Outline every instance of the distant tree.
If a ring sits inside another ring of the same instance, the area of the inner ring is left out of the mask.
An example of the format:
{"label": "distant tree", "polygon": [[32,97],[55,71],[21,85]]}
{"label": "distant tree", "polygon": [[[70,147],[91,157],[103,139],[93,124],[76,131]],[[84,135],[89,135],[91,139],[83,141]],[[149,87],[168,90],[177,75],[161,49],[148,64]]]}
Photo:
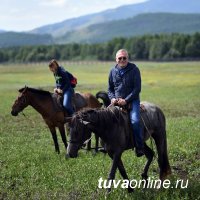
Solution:
{"label": "distant tree", "polygon": [[106,43],[104,47],[104,60],[107,60],[108,61],[113,59],[114,50],[115,48],[114,49],[115,45],[113,41],[110,42]]}
{"label": "distant tree", "polygon": [[164,35],[159,36],[161,37],[156,36],[154,40],[153,39],[152,44],[150,48],[149,57],[150,60],[159,60],[164,59],[164,57],[169,51],[171,46],[171,42],[167,36],[166,39]]}
{"label": "distant tree", "polygon": [[4,62],[5,60],[3,51],[0,51],[0,62]]}
{"label": "distant tree", "polygon": [[60,50],[62,47],[60,49],[58,45],[54,45],[56,46],[51,46],[48,48],[47,49],[44,53],[45,53],[45,56],[44,57],[48,60],[52,59],[56,59],[59,60],[61,56],[61,50]]}
{"label": "distant tree", "polygon": [[171,48],[163,57],[164,60],[171,60],[181,58],[181,53],[177,50],[173,48]]}
{"label": "distant tree", "polygon": [[20,47],[16,56],[15,59],[17,62],[22,62],[26,61],[26,58],[29,51],[27,50],[29,50],[27,46],[26,48]]}
{"label": "distant tree", "polygon": [[105,60],[105,56],[104,49],[103,45],[99,46],[99,48],[97,50],[97,59],[101,61],[104,60]]}
{"label": "distant tree", "polygon": [[7,51],[4,50],[4,54],[6,55],[6,61],[13,62],[15,62],[17,54],[18,54],[18,53],[17,49],[19,48],[14,47],[13,48],[9,48],[5,50]]}
{"label": "distant tree", "polygon": [[60,54],[60,59],[63,60],[69,60],[71,55],[70,54],[70,50],[69,45],[62,45],[62,48],[59,48]]}
{"label": "distant tree", "polygon": [[74,60],[76,58],[74,57],[80,56],[80,52],[81,48],[80,49],[80,44],[74,43],[70,45],[70,50],[69,48],[70,55],[70,59]]}
{"label": "distant tree", "polygon": [[144,38],[140,37],[138,37],[133,39],[132,38],[131,43],[129,49],[130,55],[131,53],[131,58],[136,59],[143,59],[145,57],[144,54],[145,52],[146,54],[145,47],[146,46]]}
{"label": "distant tree", "polygon": [[200,58],[200,33],[195,33],[191,38],[188,44],[186,45],[185,50],[185,54],[187,57],[196,58]]}
{"label": "distant tree", "polygon": [[118,37],[120,38],[115,38],[112,40],[111,41],[113,46],[113,50],[111,59],[113,59],[114,58],[116,53],[119,49],[126,48],[127,48],[126,45],[126,41],[129,39],[122,37]]}
{"label": "distant tree", "polygon": [[29,52],[29,54],[27,56],[25,61],[28,62],[34,62],[35,60],[35,53],[33,51]]}
{"label": "distant tree", "polygon": [[185,55],[185,49],[188,42],[190,38],[190,36],[189,35],[179,34],[172,34],[173,40],[172,45],[172,49],[176,50],[177,53],[180,54],[180,57],[184,57]]}

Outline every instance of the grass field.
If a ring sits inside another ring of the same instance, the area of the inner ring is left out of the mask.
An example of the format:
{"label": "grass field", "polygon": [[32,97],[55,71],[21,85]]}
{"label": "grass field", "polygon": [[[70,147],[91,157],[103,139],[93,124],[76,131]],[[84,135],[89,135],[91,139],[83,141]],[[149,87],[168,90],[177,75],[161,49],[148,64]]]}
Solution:
{"label": "grass field", "polygon": [[[111,164],[110,159],[101,153],[94,155],[93,152],[88,152],[81,150],[77,159],[65,159],[65,150],[60,137],[58,134],[61,154],[57,155],[54,151],[54,145],[50,134],[40,115],[30,107],[26,108],[24,112],[26,116],[25,118],[22,114],[17,117],[12,117],[10,113],[12,105],[18,94],[18,90],[25,85],[32,87],[39,87],[48,90],[52,90],[54,85],[54,80],[53,76],[49,71],[46,63],[34,64],[14,64],[0,65],[0,175],[0,199],[104,199],[107,191],[98,188],[98,179],[101,177],[106,180]],[[178,178],[184,181],[184,186],[188,182],[187,188],[151,189],[143,190],[137,187],[134,193],[130,194],[126,190],[121,188],[113,189],[111,193],[105,198],[110,199],[155,199],[159,200],[168,199],[200,199],[200,97],[200,62],[176,62],[165,63],[143,62],[136,62],[141,71],[142,77],[142,88],[141,99],[152,102],[160,106],[166,115],[169,158],[173,173],[169,178],[173,185]],[[86,92],[90,92],[94,94],[98,91],[107,89],[107,78],[109,70],[114,63],[87,62],[79,63],[66,63],[62,64],[78,78],[78,82],[77,91]],[[122,158],[130,179],[135,179],[139,180],[142,169],[145,163],[145,158],[136,158],[133,152],[130,150],[124,153]],[[156,179],[158,178],[158,166],[155,158],[149,172],[149,176]],[[118,173],[117,173],[116,180],[122,179]]]}

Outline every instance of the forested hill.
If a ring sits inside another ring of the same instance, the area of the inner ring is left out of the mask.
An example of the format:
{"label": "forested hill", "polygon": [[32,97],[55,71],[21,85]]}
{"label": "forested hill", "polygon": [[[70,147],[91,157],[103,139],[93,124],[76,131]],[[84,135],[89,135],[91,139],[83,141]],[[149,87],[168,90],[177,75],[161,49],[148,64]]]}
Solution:
{"label": "forested hill", "polygon": [[194,33],[200,31],[200,14],[183,14],[161,13],[149,13],[145,14],[141,14],[132,18],[122,20],[118,20],[105,23],[97,24],[75,31],[70,32],[63,36],[64,37],[57,38],[57,43],[69,43],[74,42],[89,43],[93,43],[98,42],[96,43],[107,41],[115,37],[126,37],[142,35],[146,34],[167,33]]}
{"label": "forested hill", "polygon": [[40,45],[44,45],[53,44],[53,40],[52,36],[47,34],[41,35],[27,33],[9,32],[1,32],[0,35],[0,47],[20,46],[25,46]]}

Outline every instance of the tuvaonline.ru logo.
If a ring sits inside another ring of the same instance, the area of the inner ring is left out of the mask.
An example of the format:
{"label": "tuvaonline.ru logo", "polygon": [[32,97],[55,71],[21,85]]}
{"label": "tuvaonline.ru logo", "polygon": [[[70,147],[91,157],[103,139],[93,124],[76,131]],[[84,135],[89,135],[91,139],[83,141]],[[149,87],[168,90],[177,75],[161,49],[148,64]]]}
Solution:
{"label": "tuvaonline.ru logo", "polygon": [[137,188],[155,188],[157,189],[162,188],[166,189],[171,188],[179,188],[183,189],[188,187],[188,180],[184,180],[180,179],[176,180],[174,184],[173,185],[169,179],[162,181],[159,179],[157,179],[155,180],[150,177],[146,180],[138,180],[134,179],[130,180],[124,179],[126,180],[103,180],[103,179],[101,176],[98,181],[98,187],[101,188],[107,189],[112,187],[116,189],[117,188],[119,187],[124,189],[129,187],[134,189]]}

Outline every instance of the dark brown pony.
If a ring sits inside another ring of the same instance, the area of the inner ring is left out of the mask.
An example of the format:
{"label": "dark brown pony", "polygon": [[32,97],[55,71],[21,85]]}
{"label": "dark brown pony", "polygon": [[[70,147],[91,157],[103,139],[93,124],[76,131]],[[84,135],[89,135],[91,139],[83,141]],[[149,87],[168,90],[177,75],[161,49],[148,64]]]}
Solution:
{"label": "dark brown pony", "polygon": [[[64,128],[65,120],[64,113],[62,109],[59,110],[57,106],[53,97],[52,96],[53,94],[47,91],[31,88],[25,87],[19,90],[20,94],[19,95],[13,104],[11,114],[14,116],[16,116],[28,106],[32,106],[35,110],[41,114],[50,131],[51,132],[55,147],[55,151],[60,154],[59,146],[56,133],[56,126],[59,130],[66,149],[67,147],[67,142],[65,132],[65,126]],[[101,107],[101,105],[99,101],[92,94],[88,93],[81,94],[79,93],[77,102],[75,108],[77,110],[79,110],[84,107],[97,108]],[[98,143],[98,139],[96,142]]]}

